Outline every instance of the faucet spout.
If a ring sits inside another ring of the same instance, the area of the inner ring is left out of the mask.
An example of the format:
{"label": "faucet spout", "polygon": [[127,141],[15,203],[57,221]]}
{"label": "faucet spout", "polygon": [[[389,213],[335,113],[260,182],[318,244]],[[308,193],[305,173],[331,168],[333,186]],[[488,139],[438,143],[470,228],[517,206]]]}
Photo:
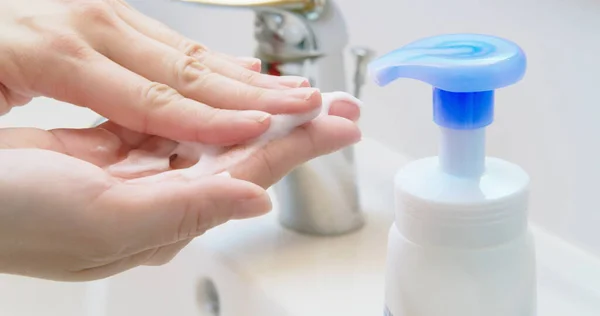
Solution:
{"label": "faucet spout", "polygon": [[294,10],[310,10],[321,5],[323,1],[315,0],[182,0],[180,1],[200,4],[220,6],[243,7],[252,8],[271,7]]}
{"label": "faucet spout", "polygon": [[[324,92],[347,91],[346,84],[347,75],[345,67],[344,54],[348,41],[347,29],[341,11],[333,0],[179,0],[191,3],[229,7],[240,7],[253,9],[256,14],[254,32],[257,43],[255,56],[262,60],[262,72],[274,75],[294,75],[308,78],[312,85],[319,88]],[[350,146],[339,151],[312,160],[298,167],[273,186],[279,208],[279,220],[282,225],[297,232],[314,235],[327,236],[346,234],[361,228],[365,221],[360,206],[354,159],[354,147]],[[354,90],[357,95],[363,82],[364,65],[369,57],[366,50],[353,50],[357,63],[354,81]]]}
{"label": "faucet spout", "polygon": [[[344,51],[348,43],[348,36],[345,23],[340,10],[333,1],[327,1],[325,6],[318,19],[311,19],[293,12],[257,12],[255,27],[255,37],[257,41],[256,56],[263,61],[263,72],[275,75],[296,75],[308,78],[312,85],[328,92],[337,91],[347,91],[346,83],[347,75],[344,59]],[[312,160],[298,167],[273,186],[279,206],[279,221],[283,226],[300,233],[323,236],[341,235],[353,232],[361,228],[365,222],[363,213],[360,208],[359,192],[356,183],[356,175],[354,159],[354,147],[350,146],[339,151]],[[360,64],[355,71],[362,76],[364,60],[369,56],[362,56],[356,61]]]}

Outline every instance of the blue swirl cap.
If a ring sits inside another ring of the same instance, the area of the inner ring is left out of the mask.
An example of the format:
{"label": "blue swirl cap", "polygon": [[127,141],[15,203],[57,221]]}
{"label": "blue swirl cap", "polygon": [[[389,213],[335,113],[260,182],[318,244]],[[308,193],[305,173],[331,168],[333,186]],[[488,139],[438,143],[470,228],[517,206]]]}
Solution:
{"label": "blue swirl cap", "polygon": [[409,78],[419,80],[433,86],[434,120],[440,126],[455,129],[475,129],[487,126],[493,122],[494,90],[516,83],[523,78],[526,68],[526,56],[520,47],[513,42],[494,36],[475,34],[447,34],[422,39],[411,43],[380,57],[369,64],[369,73],[377,85],[384,86],[399,78]]}

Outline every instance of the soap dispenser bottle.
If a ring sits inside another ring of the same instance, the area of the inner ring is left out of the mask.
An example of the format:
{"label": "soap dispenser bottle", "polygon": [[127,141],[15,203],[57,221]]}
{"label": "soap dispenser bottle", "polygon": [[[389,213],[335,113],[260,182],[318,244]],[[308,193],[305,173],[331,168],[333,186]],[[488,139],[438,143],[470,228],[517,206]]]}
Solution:
{"label": "soap dispenser bottle", "polygon": [[396,220],[389,233],[386,279],[385,315],[394,316],[532,316],[536,314],[536,279],[534,246],[527,219],[529,177],[523,169],[513,163],[485,156],[485,128],[493,122],[494,106],[494,90],[516,83],[525,75],[526,55],[515,43],[498,37],[475,34],[450,34],[421,39],[380,57],[369,64],[369,73],[378,85],[384,86],[399,78],[411,78],[433,85],[433,120],[441,129],[439,156],[414,161],[406,165],[395,177]]}

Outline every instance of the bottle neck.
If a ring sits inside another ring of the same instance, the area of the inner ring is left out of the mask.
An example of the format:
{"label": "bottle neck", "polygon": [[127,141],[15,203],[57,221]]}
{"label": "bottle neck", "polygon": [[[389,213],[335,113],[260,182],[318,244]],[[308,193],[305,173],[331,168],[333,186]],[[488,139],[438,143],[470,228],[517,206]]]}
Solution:
{"label": "bottle neck", "polygon": [[441,127],[441,138],[439,156],[441,169],[446,173],[459,177],[468,178],[478,178],[484,173],[485,167],[485,127],[476,129],[464,130],[452,129]]}

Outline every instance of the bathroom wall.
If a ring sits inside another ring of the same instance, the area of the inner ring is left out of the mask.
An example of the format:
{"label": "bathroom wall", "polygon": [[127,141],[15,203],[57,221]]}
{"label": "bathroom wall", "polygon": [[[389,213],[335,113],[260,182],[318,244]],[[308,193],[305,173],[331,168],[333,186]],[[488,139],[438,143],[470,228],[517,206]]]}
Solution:
{"label": "bathroom wall", "polygon": [[[409,1],[405,0],[337,0],[347,19],[351,45],[366,45],[381,54],[415,39],[440,33],[469,32],[489,33],[513,39],[524,48],[529,58],[529,71],[522,83],[497,91],[496,123],[489,129],[489,152],[522,165],[532,176],[531,218],[538,224],[567,240],[600,255],[600,211],[595,194],[600,188],[596,180],[600,178],[600,105],[596,99],[600,69],[600,35],[600,2],[589,0],[560,1],[510,0],[456,0],[452,1],[434,0]],[[418,82],[402,81],[383,89],[367,83],[362,93],[367,105],[362,123],[365,136],[383,141],[408,157],[415,158],[435,154],[438,133],[435,125],[431,123],[430,88]],[[134,6],[185,34],[213,48],[236,55],[251,55],[254,47],[252,13],[242,10],[225,10],[185,5],[165,0],[129,0]],[[31,125],[26,114],[35,111],[47,113],[54,119],[48,122],[45,115],[38,115],[37,126],[45,127],[86,125],[93,116],[89,111],[56,105],[51,109],[39,101],[31,107],[19,109],[0,119],[0,125]],[[75,123],[73,117],[82,118]]]}
{"label": "bathroom wall", "polygon": [[[415,38],[448,32],[476,32],[493,34],[509,38],[522,45],[529,58],[528,72],[522,83],[497,91],[496,122],[489,130],[489,152],[522,165],[532,176],[532,191],[531,210],[533,219],[539,224],[578,245],[600,254],[600,209],[597,198],[600,173],[600,110],[597,99],[600,65],[600,2],[584,0],[559,1],[511,0],[397,1],[371,0],[372,10],[365,9],[364,1],[345,1],[343,6],[348,19],[353,42],[371,45],[381,54]],[[383,89],[369,85],[364,92],[364,100],[375,109],[368,110],[363,128],[370,134],[391,144],[400,151],[417,158],[434,153],[437,130],[429,121],[431,116],[429,87],[419,83],[405,82]]]}

